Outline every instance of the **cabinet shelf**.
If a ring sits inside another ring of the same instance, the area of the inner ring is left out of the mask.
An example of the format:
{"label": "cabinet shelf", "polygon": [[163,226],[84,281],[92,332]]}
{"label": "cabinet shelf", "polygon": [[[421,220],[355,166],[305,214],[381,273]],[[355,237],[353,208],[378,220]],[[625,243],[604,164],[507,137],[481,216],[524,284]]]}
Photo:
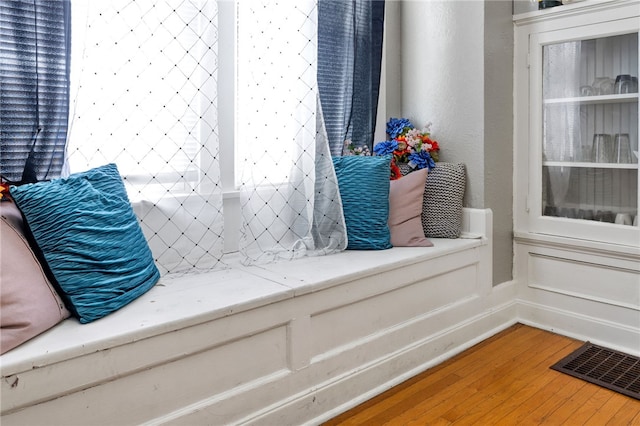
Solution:
{"label": "cabinet shelf", "polygon": [[619,169],[638,170],[638,163],[605,163],[583,162],[574,162],[552,161],[544,161],[542,166],[551,167],[566,167],[579,168],[602,169]]}
{"label": "cabinet shelf", "polygon": [[639,97],[638,93],[631,93],[629,94],[619,94],[609,95],[589,96],[546,99],[542,102],[546,105],[572,104],[589,105],[611,104],[622,103],[631,103],[638,102]]}

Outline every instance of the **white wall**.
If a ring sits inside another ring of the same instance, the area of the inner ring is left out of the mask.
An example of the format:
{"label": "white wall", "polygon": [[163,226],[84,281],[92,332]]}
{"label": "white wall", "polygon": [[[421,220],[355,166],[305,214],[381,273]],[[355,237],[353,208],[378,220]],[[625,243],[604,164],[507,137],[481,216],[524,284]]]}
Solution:
{"label": "white wall", "polygon": [[512,191],[512,172],[513,168],[512,129],[513,34],[511,1],[484,1],[409,0],[387,2],[385,80],[387,87],[385,97],[389,116],[401,116],[409,118],[417,127],[432,121],[432,136],[441,143],[441,161],[465,163],[468,176],[465,207],[490,208],[494,211],[494,284],[512,280]]}
{"label": "white wall", "polygon": [[433,122],[432,135],[441,143],[441,161],[464,162],[469,176],[464,205],[481,207],[484,203],[484,145],[483,141],[484,123],[484,78],[483,3],[476,1],[431,1],[407,1],[402,3],[402,23],[401,27],[402,55],[402,112],[418,126],[429,121]]}
{"label": "white wall", "polygon": [[512,279],[513,225],[513,68],[513,46],[514,34],[511,8],[508,2],[502,0],[484,1],[485,8],[484,19],[484,124],[484,183],[485,191],[484,206],[493,210],[495,224],[494,231],[494,248],[493,252],[494,284]]}

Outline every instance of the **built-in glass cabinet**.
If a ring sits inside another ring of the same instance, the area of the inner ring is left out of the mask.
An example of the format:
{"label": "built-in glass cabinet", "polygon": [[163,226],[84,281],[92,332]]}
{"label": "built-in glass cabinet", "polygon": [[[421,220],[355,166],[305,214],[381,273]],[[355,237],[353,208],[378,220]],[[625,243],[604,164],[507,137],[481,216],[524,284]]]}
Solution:
{"label": "built-in glass cabinet", "polygon": [[574,26],[569,20],[566,28],[531,33],[528,38],[528,108],[526,140],[529,157],[526,205],[530,230],[535,232],[632,245],[640,244],[638,209],[639,180],[638,173],[638,124],[639,120],[638,99],[638,46],[639,23],[637,18],[623,19]]}
{"label": "built-in glass cabinet", "polygon": [[543,157],[542,206],[544,215],[616,223],[632,226],[638,210],[638,32],[622,35],[549,44],[542,47],[543,100],[542,109],[542,153]]}
{"label": "built-in glass cabinet", "polygon": [[626,351],[637,352],[640,344],[640,285],[640,226],[633,225],[639,208],[638,131],[639,116],[638,103],[640,0],[576,0],[549,9],[524,12],[514,16],[514,277],[517,289],[518,314],[521,319],[584,340],[599,341]]}

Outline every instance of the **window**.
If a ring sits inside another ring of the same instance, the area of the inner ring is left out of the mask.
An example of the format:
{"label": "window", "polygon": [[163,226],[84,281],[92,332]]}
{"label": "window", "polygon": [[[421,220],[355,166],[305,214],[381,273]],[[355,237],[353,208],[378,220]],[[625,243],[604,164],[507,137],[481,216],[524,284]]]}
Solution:
{"label": "window", "polygon": [[[213,268],[222,262],[223,253],[239,248],[249,263],[343,249],[346,244],[344,219],[320,113],[317,80],[318,4],[314,1],[282,2],[265,1],[147,0],[74,0],[71,108],[66,160],[72,173],[114,161],[123,175],[131,201],[162,272]],[[318,238],[320,226],[332,238]]]}
{"label": "window", "polygon": [[[324,135],[316,119],[317,98],[316,73],[317,7],[314,1],[287,2],[255,1],[234,3],[202,0],[115,0],[96,2],[76,0],[85,10],[74,14],[76,34],[83,41],[75,51],[81,60],[74,64],[73,116],[68,148],[72,172],[115,161],[123,175],[143,229],[156,259],[164,272],[214,267],[222,261],[223,253],[239,249],[250,262],[268,261],[280,257],[296,257],[317,249],[318,242],[311,235],[324,185],[333,195],[321,199],[332,201],[323,205],[342,216],[335,175],[325,180],[316,170],[332,171],[330,165],[316,168],[318,156],[330,163],[330,154],[317,149],[317,135]],[[346,238],[331,243],[334,251],[347,244]],[[344,227],[344,222],[333,217],[332,227]],[[316,188],[316,178],[326,183]],[[236,74],[243,85],[234,85]]]}
{"label": "window", "polygon": [[217,154],[217,10],[214,2],[187,2],[176,7],[177,2],[152,0],[92,2],[76,0],[74,4],[74,55],[72,75],[74,79],[73,105],[74,111],[69,142],[69,160],[72,170],[80,170],[117,160],[119,170],[126,180],[133,201],[137,201],[143,192],[145,199],[159,200],[167,192],[186,195],[192,192],[212,192],[221,180],[212,165]]}

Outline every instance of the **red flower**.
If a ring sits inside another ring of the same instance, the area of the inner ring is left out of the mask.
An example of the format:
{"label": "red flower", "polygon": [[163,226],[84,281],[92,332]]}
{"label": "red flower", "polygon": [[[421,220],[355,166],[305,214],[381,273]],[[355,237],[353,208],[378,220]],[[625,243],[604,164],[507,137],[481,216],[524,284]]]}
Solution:
{"label": "red flower", "polygon": [[8,183],[0,182],[0,200],[1,200],[6,197],[9,193],[9,185]]}
{"label": "red flower", "polygon": [[401,171],[394,160],[392,160],[390,164],[391,166],[391,171],[390,180],[396,180],[401,178],[402,176]]}

